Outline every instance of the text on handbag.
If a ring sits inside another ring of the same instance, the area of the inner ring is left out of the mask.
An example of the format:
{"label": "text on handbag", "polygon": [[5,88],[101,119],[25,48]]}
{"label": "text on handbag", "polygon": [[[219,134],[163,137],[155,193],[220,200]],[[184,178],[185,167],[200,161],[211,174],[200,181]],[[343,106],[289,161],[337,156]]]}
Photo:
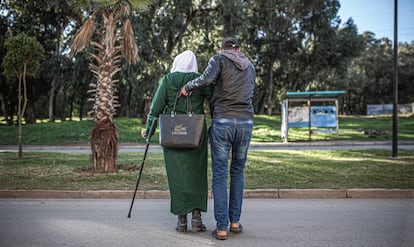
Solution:
{"label": "text on handbag", "polygon": [[187,127],[182,124],[180,124],[175,126],[174,127],[172,133],[172,135],[187,135]]}

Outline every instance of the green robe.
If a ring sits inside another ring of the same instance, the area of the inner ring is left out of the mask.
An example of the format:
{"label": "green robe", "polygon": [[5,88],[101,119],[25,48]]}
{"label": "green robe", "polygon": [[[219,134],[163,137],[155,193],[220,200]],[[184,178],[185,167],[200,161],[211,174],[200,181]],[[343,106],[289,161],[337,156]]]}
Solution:
{"label": "green robe", "polygon": [[[201,146],[195,149],[174,149],[163,147],[164,158],[171,200],[170,211],[176,215],[186,214],[192,212],[195,208],[205,212],[207,211],[208,190],[207,175],[207,158],[208,160],[206,123],[204,123],[204,134]],[[153,99],[146,123],[148,133],[152,122],[156,120],[161,113],[171,113],[177,92],[189,81],[197,77],[197,73],[187,73],[175,72],[167,74],[163,77]],[[210,89],[207,88],[193,92],[191,96],[191,100],[194,113],[199,114],[204,113],[204,100],[208,95]],[[186,96],[181,96],[177,102],[176,113],[186,113]]]}

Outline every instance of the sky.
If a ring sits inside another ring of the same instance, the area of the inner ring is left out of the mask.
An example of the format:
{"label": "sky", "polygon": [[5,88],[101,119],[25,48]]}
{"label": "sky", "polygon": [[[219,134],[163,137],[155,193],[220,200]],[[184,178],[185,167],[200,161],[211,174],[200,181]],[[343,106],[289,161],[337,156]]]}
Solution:
{"label": "sky", "polygon": [[[379,39],[383,37],[388,37],[392,42],[394,38],[394,4],[395,0],[340,0],[340,7],[338,15],[340,16],[342,24],[346,22],[351,16],[358,29],[358,33],[362,34],[363,32],[368,31],[375,33],[375,38]],[[405,42],[411,44],[414,39],[414,0],[398,0],[398,42]]]}

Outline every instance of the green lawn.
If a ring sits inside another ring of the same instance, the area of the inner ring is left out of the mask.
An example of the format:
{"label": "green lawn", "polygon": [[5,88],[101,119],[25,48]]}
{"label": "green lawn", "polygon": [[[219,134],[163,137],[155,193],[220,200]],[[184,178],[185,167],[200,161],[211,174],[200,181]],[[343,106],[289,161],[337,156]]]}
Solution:
{"label": "green lawn", "polygon": [[[391,158],[390,150],[334,150],[330,151],[302,150],[278,151],[249,151],[245,177],[246,189],[317,188],[390,188],[414,189],[414,150],[399,150],[398,158]],[[143,155],[142,153],[119,153],[120,172],[113,174],[95,174],[91,172],[88,154],[75,154],[32,152],[24,152],[22,159],[17,159],[16,152],[2,152],[0,156],[0,189],[28,189],[113,190],[134,189],[138,167]],[[62,144],[87,143],[92,126],[92,121],[66,121],[53,123],[42,122],[37,124],[23,126],[23,144]],[[338,140],[392,140],[392,117],[340,116],[340,132]],[[168,189],[162,153],[149,153],[139,189]],[[260,115],[255,117],[255,124],[252,142],[281,142],[279,116],[264,116]],[[125,118],[116,118],[116,123],[119,129],[120,143],[144,143],[139,134],[143,126],[139,119]],[[398,119],[398,140],[414,140],[414,116],[403,116]],[[17,126],[7,126],[3,124],[0,128],[0,145],[17,145]],[[290,129],[289,134],[291,142],[308,140],[308,129]],[[331,134],[312,135],[312,140],[336,140],[336,135]],[[382,135],[370,136],[363,133],[370,130],[382,131]],[[152,143],[158,143],[158,133],[155,133]]]}
{"label": "green lawn", "polygon": [[[414,150],[399,150],[399,158],[391,158],[390,150],[346,150],[322,151],[308,150],[304,151],[295,150],[291,151],[250,151],[245,171],[245,187],[249,189],[314,188],[388,188],[414,189]],[[120,173],[110,174],[93,174],[89,168],[88,154],[72,154],[36,152],[24,153],[23,159],[18,159],[15,152],[0,153],[0,189],[15,189],[98,190],[133,190],[140,162],[143,158],[143,153],[122,153],[118,156],[121,167]],[[150,153],[147,157],[139,189],[168,189],[162,153]],[[211,177],[211,172],[209,167],[209,177]]]}
{"label": "green lawn", "polygon": [[[64,144],[87,143],[89,138],[92,127],[92,123],[89,119],[82,121],[68,121],[51,123],[43,122],[23,126],[23,144],[27,145],[36,144]],[[392,118],[389,116],[371,117],[365,116],[341,116],[339,120],[339,135],[338,139],[336,138],[336,134],[313,134],[311,140],[391,140],[392,138]],[[281,142],[281,125],[280,116],[274,116],[256,115],[254,121],[253,142]],[[118,127],[120,143],[145,143],[140,135],[140,131],[144,126],[138,118],[116,118],[115,121]],[[401,116],[398,120],[398,136],[399,140],[414,140],[414,115],[410,116]],[[17,135],[17,126],[8,126],[0,123],[0,145],[16,145],[18,140]],[[293,142],[298,141],[309,141],[309,133],[307,128],[289,130],[289,141]],[[380,131],[381,135],[371,136],[364,133],[364,132],[373,130]],[[153,137],[153,143],[158,143],[158,130]]]}

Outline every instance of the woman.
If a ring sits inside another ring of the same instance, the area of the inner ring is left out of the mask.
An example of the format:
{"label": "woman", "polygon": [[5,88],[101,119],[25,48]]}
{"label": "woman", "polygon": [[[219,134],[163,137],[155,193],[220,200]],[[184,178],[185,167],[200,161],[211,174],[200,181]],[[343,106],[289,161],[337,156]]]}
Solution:
{"label": "woman", "polygon": [[[164,158],[171,198],[170,210],[174,215],[178,215],[177,231],[183,233],[187,231],[187,214],[192,212],[192,231],[206,231],[206,226],[202,223],[201,212],[207,212],[208,189],[207,180],[207,138],[206,123],[204,123],[204,134],[201,146],[194,149],[175,149],[163,147]],[[140,132],[145,139],[150,133],[150,127],[158,118],[161,113],[171,113],[177,93],[188,81],[198,77],[198,68],[196,58],[193,52],[186,51],[175,57],[171,71],[163,77],[153,99],[146,123],[146,129]],[[208,95],[209,91],[207,90],[194,92],[191,96],[191,101],[193,110],[195,114],[204,114],[204,100]],[[177,113],[186,113],[186,97],[180,97],[175,108]],[[155,129],[153,129],[151,135],[154,133]]]}

